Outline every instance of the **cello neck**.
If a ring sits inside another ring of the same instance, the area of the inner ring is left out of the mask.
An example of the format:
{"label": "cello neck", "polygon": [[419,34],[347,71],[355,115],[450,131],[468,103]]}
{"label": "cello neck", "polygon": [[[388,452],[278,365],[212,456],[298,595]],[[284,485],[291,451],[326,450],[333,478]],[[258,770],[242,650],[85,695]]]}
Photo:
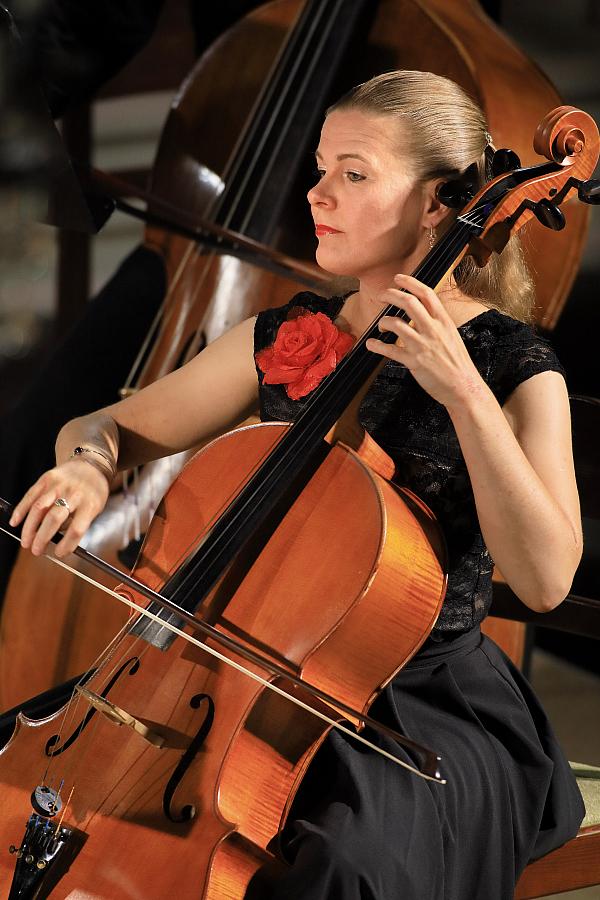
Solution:
{"label": "cello neck", "polygon": [[[187,611],[195,611],[244,546],[259,535],[267,534],[290,506],[323,461],[330,448],[324,439],[345,409],[379,364],[380,358],[366,349],[366,339],[379,333],[376,325],[383,314],[407,317],[399,308],[390,306],[376,319],[334,371],[315,392],[303,411],[219,518],[200,547],[191,553],[164,585],[162,594]],[[416,276],[434,288],[463,254],[477,225],[457,220],[415,272]],[[156,646],[167,649],[174,635],[159,626],[138,622],[132,630]],[[151,607],[152,611],[174,622],[176,618]]]}

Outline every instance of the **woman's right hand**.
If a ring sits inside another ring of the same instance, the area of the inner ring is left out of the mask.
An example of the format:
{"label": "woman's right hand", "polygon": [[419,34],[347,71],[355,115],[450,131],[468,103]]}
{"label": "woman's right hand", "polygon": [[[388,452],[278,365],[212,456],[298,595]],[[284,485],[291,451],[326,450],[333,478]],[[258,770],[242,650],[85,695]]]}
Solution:
{"label": "woman's right hand", "polygon": [[[13,528],[22,522],[21,543],[24,548],[31,548],[32,553],[37,556],[45,552],[53,536],[60,531],[64,534],[55,549],[55,556],[62,557],[74,550],[96,516],[102,511],[108,499],[110,487],[108,476],[96,465],[85,459],[72,459],[44,473],[27,492],[15,508],[9,523]],[[67,503],[56,504],[57,499],[61,499]]]}

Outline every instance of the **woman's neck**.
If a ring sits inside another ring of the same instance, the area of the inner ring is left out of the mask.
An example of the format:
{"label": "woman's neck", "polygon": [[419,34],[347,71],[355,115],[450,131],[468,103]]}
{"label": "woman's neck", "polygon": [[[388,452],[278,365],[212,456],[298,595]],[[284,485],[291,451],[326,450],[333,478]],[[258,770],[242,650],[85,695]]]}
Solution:
{"label": "woman's neck", "polygon": [[[337,320],[338,324],[345,330],[349,331],[357,337],[362,334],[389,303],[388,297],[382,299],[382,289],[361,282],[359,289],[347,298]],[[489,307],[463,293],[452,279],[448,277],[436,291],[457,327],[463,324]]]}

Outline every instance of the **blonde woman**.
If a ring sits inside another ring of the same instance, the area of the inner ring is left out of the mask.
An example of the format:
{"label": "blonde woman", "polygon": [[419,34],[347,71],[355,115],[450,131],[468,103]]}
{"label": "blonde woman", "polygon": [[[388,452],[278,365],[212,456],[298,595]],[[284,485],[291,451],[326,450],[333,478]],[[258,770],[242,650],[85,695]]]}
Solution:
{"label": "blonde woman", "polygon": [[387,303],[405,309],[412,322],[383,318],[380,327],[398,335],[394,345],[371,339],[368,349],[388,359],[361,406],[361,422],[396,463],[396,481],[410,488],[432,508],[445,534],[449,551],[449,587],[438,622],[423,648],[386,689],[373,707],[373,716],[442,753],[447,786],[427,783],[337,734],[331,735],[318,755],[295,802],[281,840],[288,868],[272,896],[296,900],[509,900],[524,865],[575,835],[584,810],[573,777],[530,686],[478,628],[490,607],[492,559],[523,603],[538,611],[551,610],[566,596],[581,555],[581,525],[572,457],[568,400],[562,369],[552,349],[529,326],[533,291],[515,241],[482,272],[463,262],[436,294],[410,275],[451,221],[452,213],[438,201],[437,186],[476,162],[485,181],[488,137],[482,112],[454,83],[426,72],[392,72],[359,86],[328,111],[316,154],[318,180],[308,195],[318,240],[317,261],[328,272],[357,278],[357,290],[328,300],[307,292],[234,328],[183,368],[124,401],[64,426],[57,440],[57,467],[41,477],[17,506],[11,523],[23,522],[23,543],[39,555],[55,532],[65,526],[58,554],[72,550],[106,501],[113,471],[187,448],[241,419],[258,401],[263,419],[294,420],[324,373],[323,360],[311,357],[306,367],[288,365],[293,349],[284,338],[291,328],[300,342],[326,331],[325,339],[340,357]]}

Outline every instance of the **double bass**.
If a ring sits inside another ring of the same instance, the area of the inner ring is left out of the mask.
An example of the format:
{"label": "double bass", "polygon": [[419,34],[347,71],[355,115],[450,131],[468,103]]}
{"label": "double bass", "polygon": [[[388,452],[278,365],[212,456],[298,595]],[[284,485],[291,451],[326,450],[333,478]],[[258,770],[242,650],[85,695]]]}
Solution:
{"label": "double bass", "polygon": [[[114,641],[75,694],[92,707],[82,714],[79,698],[42,723],[19,718],[15,735],[0,755],[4,808],[2,840],[13,844],[15,897],[53,888],[56,898],[86,894],[113,900],[170,895],[215,898],[250,898],[272,863],[277,837],[307,767],[336,718],[350,719],[360,734],[373,698],[423,642],[435,621],[444,595],[443,548],[429,511],[415,496],[389,482],[390,461],[355,425],[353,410],[381,363],[365,347],[383,315],[407,316],[389,305],[314,393],[294,424],[269,423],[243,428],[215,440],[190,461],[164,498],[150,527],[135,574],[143,583],[129,579],[116,591],[131,603],[150,595],[153,624],[149,629],[139,619]],[[465,184],[446,185],[443,202],[460,210],[455,222],[414,273],[431,288],[437,286],[468,251],[481,263],[504,247],[512,232],[534,216],[551,228],[560,218],[559,205],[576,191],[583,202],[598,202],[600,183],[587,181],[598,159],[599,133],[589,115],[565,106],[548,115],[536,134],[536,149],[548,158],[541,166],[503,170],[463,208]],[[421,775],[441,782],[436,754],[400,738],[396,761],[417,771],[414,756],[423,756]],[[327,543],[339,529],[344,535],[339,569],[333,571]],[[217,644],[236,668],[233,675],[204,654]],[[191,642],[173,641],[165,629],[185,636],[177,618],[205,637]],[[21,822],[30,797],[34,808],[20,839],[8,838]],[[279,688],[275,701],[262,689],[269,681]],[[304,714],[323,715],[329,716],[325,728]],[[302,714],[280,699],[302,700]],[[250,660],[242,676],[239,659]]]}

